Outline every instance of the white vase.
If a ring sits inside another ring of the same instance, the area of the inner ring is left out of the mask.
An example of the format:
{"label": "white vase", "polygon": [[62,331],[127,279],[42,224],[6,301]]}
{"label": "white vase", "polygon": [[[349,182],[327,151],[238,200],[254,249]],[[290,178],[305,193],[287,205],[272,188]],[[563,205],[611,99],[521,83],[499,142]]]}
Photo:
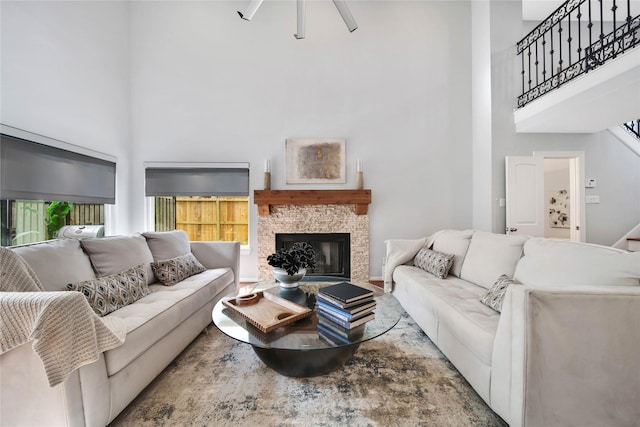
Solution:
{"label": "white vase", "polygon": [[293,275],[289,275],[285,269],[274,267],[272,272],[276,280],[280,282],[280,286],[284,288],[295,288],[299,286],[298,282],[304,277],[306,273],[306,269],[303,268],[298,270],[298,272]]}

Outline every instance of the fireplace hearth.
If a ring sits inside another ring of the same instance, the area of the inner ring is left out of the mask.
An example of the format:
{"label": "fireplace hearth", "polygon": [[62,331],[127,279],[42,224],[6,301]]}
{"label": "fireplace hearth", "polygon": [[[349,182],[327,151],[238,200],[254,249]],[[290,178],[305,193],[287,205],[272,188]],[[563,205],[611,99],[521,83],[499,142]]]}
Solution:
{"label": "fireplace hearth", "polygon": [[316,257],[316,267],[312,269],[307,269],[306,276],[329,276],[347,278],[351,278],[350,259],[350,233],[276,233],[275,238],[275,245],[276,249],[284,248],[289,249],[295,242],[307,242],[313,247]]}

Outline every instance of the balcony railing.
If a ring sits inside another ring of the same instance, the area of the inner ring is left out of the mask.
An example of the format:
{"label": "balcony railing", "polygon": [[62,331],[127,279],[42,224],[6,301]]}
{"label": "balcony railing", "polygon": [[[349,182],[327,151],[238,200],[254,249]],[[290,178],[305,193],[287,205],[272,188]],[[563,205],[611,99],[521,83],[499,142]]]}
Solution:
{"label": "balcony railing", "polygon": [[630,0],[610,1],[598,0],[569,0],[562,5],[517,44],[517,52],[521,60],[522,92],[517,101],[519,108],[571,80],[600,66],[628,50],[640,45],[640,10],[632,10],[632,2],[636,8],[638,3]]}
{"label": "balcony railing", "polygon": [[622,125],[624,129],[631,134],[637,139],[640,140],[640,119],[636,120],[625,123]]}

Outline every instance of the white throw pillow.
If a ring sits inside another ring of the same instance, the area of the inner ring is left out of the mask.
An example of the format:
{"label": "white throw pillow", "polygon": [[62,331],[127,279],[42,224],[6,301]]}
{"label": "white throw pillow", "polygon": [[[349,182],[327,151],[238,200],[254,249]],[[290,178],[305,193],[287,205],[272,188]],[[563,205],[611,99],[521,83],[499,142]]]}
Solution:
{"label": "white throw pillow", "polygon": [[513,277],[516,265],[522,254],[522,247],[527,238],[526,236],[515,236],[485,232],[481,231],[476,231],[471,238],[471,242],[463,263],[460,277],[463,279],[488,289],[493,285],[497,277],[503,274]]}
{"label": "white throw pillow", "polygon": [[472,230],[444,230],[438,234],[433,244],[432,249],[435,251],[454,255],[453,263],[450,272],[453,276],[460,277],[460,275],[464,258],[468,250],[474,231]]}

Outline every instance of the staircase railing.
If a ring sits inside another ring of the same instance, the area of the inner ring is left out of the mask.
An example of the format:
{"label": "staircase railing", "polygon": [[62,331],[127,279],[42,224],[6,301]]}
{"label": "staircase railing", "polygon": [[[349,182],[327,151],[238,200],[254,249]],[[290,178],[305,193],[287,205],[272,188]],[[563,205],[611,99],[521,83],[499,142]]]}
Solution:
{"label": "staircase railing", "polygon": [[608,0],[606,9],[603,0],[568,0],[556,10],[517,44],[517,53],[521,59],[522,91],[516,102],[519,108],[567,82],[600,66],[628,50],[640,45],[640,11],[632,11],[632,0]]}
{"label": "staircase railing", "polygon": [[623,124],[622,127],[635,137],[636,139],[640,140],[640,119],[636,119],[638,120],[628,122]]}

